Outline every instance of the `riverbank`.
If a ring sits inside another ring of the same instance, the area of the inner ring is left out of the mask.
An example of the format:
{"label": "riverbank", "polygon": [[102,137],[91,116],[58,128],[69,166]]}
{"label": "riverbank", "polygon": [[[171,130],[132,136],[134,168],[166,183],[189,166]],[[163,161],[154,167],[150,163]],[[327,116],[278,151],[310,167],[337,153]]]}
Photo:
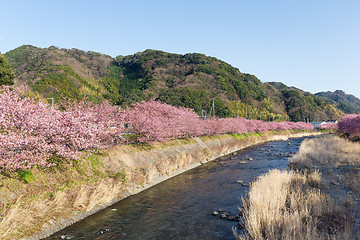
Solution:
{"label": "riverbank", "polygon": [[131,195],[135,194],[169,178],[207,162],[235,151],[260,143],[277,140],[285,140],[290,137],[297,137],[320,134],[316,132],[302,132],[287,131],[283,132],[269,132],[265,134],[224,135],[183,140],[177,140],[166,143],[150,145],[122,145],[102,151],[88,158],[73,162],[59,161],[57,166],[48,170],[35,168],[23,175],[14,173],[1,177],[1,193],[2,207],[0,227],[0,233],[1,239],[37,239],[45,237],[106,207]]}
{"label": "riverbank", "polygon": [[274,170],[262,175],[252,183],[248,196],[243,202],[244,206],[244,223],[247,232],[237,238],[242,240],[253,239],[353,239],[360,239],[360,190],[359,186],[360,166],[359,156],[360,152],[359,144],[334,135],[326,135],[312,139],[307,139],[303,141],[298,152],[288,165],[296,171],[282,171]]}

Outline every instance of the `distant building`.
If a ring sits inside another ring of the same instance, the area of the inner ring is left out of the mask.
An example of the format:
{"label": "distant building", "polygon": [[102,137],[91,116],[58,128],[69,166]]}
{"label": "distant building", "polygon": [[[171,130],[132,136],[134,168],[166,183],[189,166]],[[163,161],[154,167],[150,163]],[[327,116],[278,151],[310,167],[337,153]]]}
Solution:
{"label": "distant building", "polygon": [[325,121],[315,121],[310,123],[315,127],[313,128],[318,128],[322,125],[328,123],[336,123],[339,121],[335,120],[329,120]]}
{"label": "distant building", "polygon": [[338,123],[338,121],[336,120],[327,120],[326,123]]}
{"label": "distant building", "polygon": [[315,128],[319,128],[322,124],[326,124],[326,121],[313,121],[315,122],[311,122],[311,123],[314,127]]}

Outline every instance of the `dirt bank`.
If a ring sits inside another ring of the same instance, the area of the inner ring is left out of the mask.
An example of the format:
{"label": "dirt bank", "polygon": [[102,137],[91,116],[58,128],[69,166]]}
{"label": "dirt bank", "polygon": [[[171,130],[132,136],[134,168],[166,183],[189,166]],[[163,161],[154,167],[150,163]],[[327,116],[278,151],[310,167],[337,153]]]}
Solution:
{"label": "dirt bank", "polygon": [[146,189],[169,178],[219,157],[250,146],[268,141],[285,140],[289,138],[321,134],[316,132],[292,132],[288,131],[279,133],[270,132],[263,135],[254,134],[250,135],[227,135],[174,141],[150,146],[146,145],[123,145],[103,151],[89,158],[74,162],[59,162],[57,167],[49,170],[43,169],[31,169],[32,179],[24,182],[23,178],[19,179],[18,175],[3,176],[1,180],[2,185],[0,197],[3,203],[1,215],[0,230],[1,239],[41,239],[123,199]]}

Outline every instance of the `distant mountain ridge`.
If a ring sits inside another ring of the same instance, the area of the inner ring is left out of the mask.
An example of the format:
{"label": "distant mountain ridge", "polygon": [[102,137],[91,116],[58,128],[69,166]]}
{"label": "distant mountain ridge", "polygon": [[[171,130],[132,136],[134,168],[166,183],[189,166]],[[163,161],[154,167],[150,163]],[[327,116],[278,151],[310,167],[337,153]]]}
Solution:
{"label": "distant mountain ridge", "polygon": [[336,107],[335,103],[296,88],[287,86],[281,83],[262,83],[256,76],[245,73],[221,60],[198,53],[176,54],[155,50],[148,50],[127,56],[119,56],[115,58],[95,52],[86,52],[76,49],[60,49],[55,47],[39,48],[29,45],[24,45],[5,54],[16,75],[15,82],[17,86],[27,85],[33,93],[38,93],[45,98],[53,98],[58,99],[63,96],[73,99],[98,102],[106,99],[117,105],[124,106],[140,101],[154,99],[174,105],[192,108],[200,115],[208,115],[211,111],[213,102],[215,106],[215,114],[219,117],[233,117],[240,116],[265,120],[280,120],[307,121],[334,119],[339,119],[343,112]]}
{"label": "distant mountain ridge", "polygon": [[348,114],[356,113],[360,113],[360,99],[350,94],[346,94],[343,90],[337,90],[333,92],[329,91],[316,93],[315,95],[329,100],[345,113],[350,113]]}

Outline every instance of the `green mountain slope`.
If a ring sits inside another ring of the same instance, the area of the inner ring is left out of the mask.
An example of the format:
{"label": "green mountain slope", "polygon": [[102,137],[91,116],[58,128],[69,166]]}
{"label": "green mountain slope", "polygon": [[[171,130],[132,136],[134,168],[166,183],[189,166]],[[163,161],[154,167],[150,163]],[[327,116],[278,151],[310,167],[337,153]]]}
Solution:
{"label": "green mountain slope", "polygon": [[15,84],[19,86],[25,85],[35,92],[45,97],[54,97],[58,100],[61,95],[68,98],[79,100],[86,98],[90,100],[97,101],[103,100],[103,94],[105,90],[101,81],[101,77],[109,73],[108,67],[113,59],[109,56],[93,52],[85,52],[75,49],[60,49],[53,47],[43,49],[28,45],[24,45],[5,54],[14,70],[16,75]]}
{"label": "green mountain slope", "polygon": [[299,121],[309,121],[322,120],[337,119],[344,113],[338,109],[332,104],[313,94],[294,87],[289,87],[282,83],[276,82],[268,82],[270,83],[265,83],[268,94],[273,97],[273,102],[280,103],[280,106],[284,106],[285,110],[292,120]]}
{"label": "green mountain slope", "polygon": [[359,99],[352,95],[348,94],[341,90],[337,90],[333,92],[328,91],[326,92],[321,92],[314,94],[317,96],[330,100],[330,102],[334,104],[340,109],[344,112],[349,114],[356,113],[356,114],[360,113],[360,99]]}
{"label": "green mountain slope", "polygon": [[119,56],[115,58],[95,52],[86,52],[75,49],[60,49],[53,47],[43,49],[28,45],[24,45],[5,54],[14,70],[16,76],[15,81],[16,85],[27,85],[30,90],[45,97],[58,99],[62,96],[74,99],[98,102],[107,99],[116,104],[123,106],[144,100],[156,99],[174,105],[193,108],[198,114],[213,114],[212,105],[215,104],[215,114],[220,117],[241,116],[266,120],[285,120],[289,118],[296,121],[303,120],[317,120],[339,118],[342,113],[333,107],[331,103],[313,95],[280,83],[263,83],[254,75],[242,73],[236,68],[216,58],[197,53],[182,55],[153,50],[148,50],[127,56]]}
{"label": "green mountain slope", "polygon": [[200,54],[186,54],[184,55],[172,54],[160,51],[146,50],[146,51],[129,56],[117,58],[110,67],[110,77],[104,80],[107,89],[110,93],[109,98],[118,103],[126,104],[144,99],[155,98],[174,105],[190,107],[199,112],[203,109],[209,111],[213,98],[216,103],[218,115],[224,117],[228,115],[230,111],[228,104],[231,101],[248,103],[253,100],[260,103],[266,96],[261,82],[253,75],[240,73],[239,70],[220,60]]}

